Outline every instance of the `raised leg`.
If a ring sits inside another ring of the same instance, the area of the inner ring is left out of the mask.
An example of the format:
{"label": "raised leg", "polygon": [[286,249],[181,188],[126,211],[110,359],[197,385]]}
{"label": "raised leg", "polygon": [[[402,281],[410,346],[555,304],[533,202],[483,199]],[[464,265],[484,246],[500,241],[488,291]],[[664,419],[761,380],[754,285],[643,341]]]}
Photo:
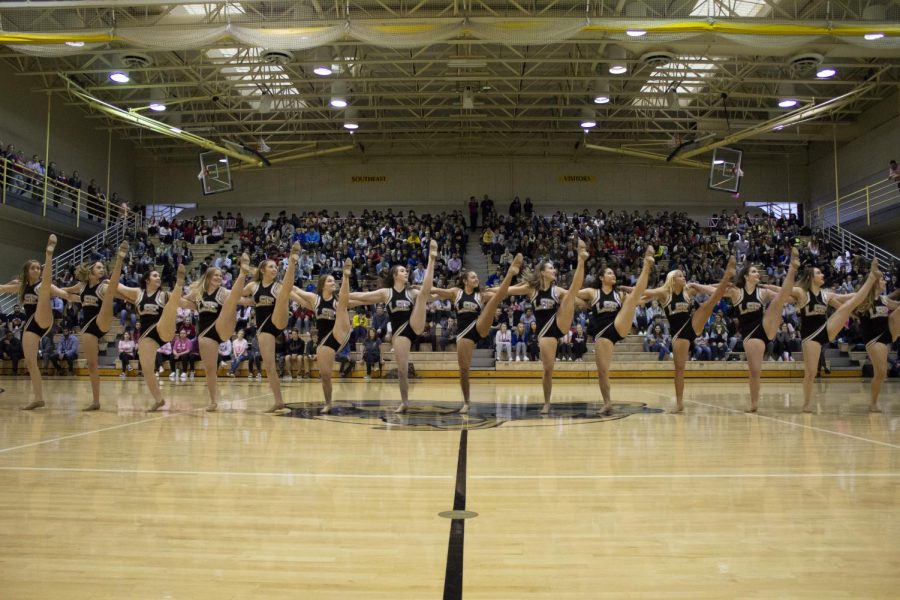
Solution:
{"label": "raised leg", "polygon": [[736,260],[734,256],[730,256],[724,275],[722,279],[717,286],[712,296],[702,303],[693,314],[691,324],[695,334],[700,335],[712,314],[715,307],[722,298],[731,284],[736,271]]}
{"label": "raised leg", "polygon": [[288,264],[281,286],[276,298],[275,307],[271,317],[273,326],[281,330],[286,329],[289,318],[290,294],[292,290],[296,275],[296,270],[301,248],[300,244],[295,242],[292,247],[289,257]]}
{"label": "raised leg", "polygon": [[426,319],[426,308],[431,292],[435,263],[438,253],[438,245],[436,241],[432,239],[429,246],[429,254],[424,281],[414,304],[410,319],[410,326],[413,332],[417,335],[421,334],[424,330]]}
{"label": "raised leg", "polygon": [[[482,337],[486,337],[490,331],[496,311],[502,301],[506,298],[509,286],[514,278],[519,274],[523,260],[522,254],[517,254],[507,271],[506,275],[500,285],[496,293],[488,300],[483,309],[476,322],[475,328]],[[466,403],[469,399],[466,395]]]}
{"label": "raised leg", "polygon": [[335,353],[333,349],[321,345],[317,350],[316,356],[325,402],[324,406],[319,410],[320,414],[329,414],[332,408],[332,372],[334,363]]}
{"label": "raised leg", "polygon": [[159,347],[155,341],[148,338],[144,338],[139,341],[138,348],[138,355],[144,380],[154,400],[148,412],[153,412],[157,411],[163,407],[165,403],[155,371],[157,351]]}
{"label": "raised leg", "polygon": [[549,414],[551,409],[552,380],[558,344],[558,340],[551,337],[544,337],[539,339],[540,355],[543,369],[542,380],[544,403],[540,413],[543,415]]}
{"label": "raised leg", "polygon": [[41,284],[38,290],[38,301],[34,318],[36,324],[41,327],[46,329],[52,325],[53,321],[51,298],[53,280],[52,275],[52,267],[53,253],[58,240],[55,235],[51,234],[48,239],[45,251],[45,261],[41,275]]}
{"label": "raised leg", "polygon": [[459,412],[464,414],[469,412],[470,406],[470,393],[469,376],[472,358],[476,344],[471,340],[467,339],[457,340],[457,353],[459,368],[460,380],[460,384],[463,396],[464,404]]}
{"label": "raised leg", "polygon": [[334,338],[340,342],[347,338],[351,330],[351,324],[348,312],[348,308],[350,292],[350,284],[352,264],[352,260],[348,258],[344,261],[343,270],[343,275],[337,300],[335,320],[333,331]]}
{"label": "raised leg", "polygon": [[818,371],[819,358],[821,354],[822,350],[821,344],[812,340],[809,340],[802,344],[802,348],[804,359],[804,369],[803,392],[804,403],[802,408],[803,412],[808,413],[813,412],[811,407],[812,391],[814,380]]}
{"label": "raised leg", "polygon": [[[589,255],[583,240],[578,240],[578,259],[576,268],[569,288],[563,299],[560,303],[556,318],[556,323],[559,329],[564,333],[569,330],[574,315],[575,303],[578,291],[581,289],[584,279],[584,264]],[[549,408],[549,399],[545,399]]]}
{"label": "raised leg", "polygon": [[215,323],[216,332],[222,340],[228,339],[233,335],[237,319],[237,307],[242,296],[243,292],[243,285],[250,267],[249,257],[246,253],[241,256],[241,263],[239,276],[235,280],[229,294]]}
{"label": "raised leg", "polygon": [[634,317],[635,310],[639,300],[648,286],[649,277],[655,263],[654,256],[655,252],[653,246],[648,246],[645,252],[642,269],[637,281],[631,293],[627,294],[622,302],[622,306],[615,318],[614,326],[618,334],[624,338],[630,333]]}
{"label": "raised leg", "polygon": [[183,264],[180,264],[177,269],[176,282],[170,293],[157,324],[157,331],[161,339],[167,342],[171,341],[174,337],[176,332],[177,318],[177,310],[180,304],[183,291],[185,275],[185,268]]}
{"label": "raised leg", "polygon": [[113,317],[113,309],[116,291],[118,285],[121,277],[123,261],[129,249],[129,245],[127,241],[122,241],[118,248],[114,264],[96,320],[97,327],[104,333],[108,331],[111,325]]}
{"label": "raised leg", "polygon": [[789,269],[782,286],[779,292],[775,298],[769,305],[764,313],[762,325],[765,333],[770,340],[775,338],[776,333],[782,322],[782,316],[783,306],[790,296],[794,286],[797,271],[800,265],[798,250],[794,247],[791,252],[791,260]]}
{"label": "raised leg", "polygon": [[409,355],[411,343],[409,339],[400,335],[393,336],[392,344],[394,351],[395,361],[397,365],[399,386],[400,387],[401,403],[395,412],[400,413],[406,412],[408,408],[408,371]]}
{"label": "raised leg", "polygon": [[597,337],[595,340],[595,359],[598,371],[598,380],[603,402],[603,406],[601,410],[601,414],[611,414],[612,412],[609,373],[615,346],[611,341],[605,338]]}
{"label": "raised leg", "polygon": [[100,387],[99,364],[99,340],[93,334],[82,334],[80,339],[88,369],[92,392],[92,403],[81,410],[85,411],[95,411],[100,409]]}
{"label": "raised leg", "polygon": [[690,348],[690,341],[683,339],[675,339],[672,344],[673,358],[675,374],[674,379],[676,395],[676,407],[669,412],[676,414],[682,413],[684,410],[683,398],[685,377],[685,370]]}

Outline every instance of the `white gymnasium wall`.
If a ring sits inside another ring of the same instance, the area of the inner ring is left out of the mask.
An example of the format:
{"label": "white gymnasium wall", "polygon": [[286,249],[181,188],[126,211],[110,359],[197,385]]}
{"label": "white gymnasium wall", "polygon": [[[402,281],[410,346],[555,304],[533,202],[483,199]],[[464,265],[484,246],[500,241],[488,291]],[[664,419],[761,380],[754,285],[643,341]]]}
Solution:
{"label": "white gymnasium wall", "polygon": [[[837,165],[838,183],[842,194],[862,188],[865,184],[860,182],[877,173],[887,177],[890,159],[900,160],[900,92],[896,91],[861,115],[857,121],[858,135],[853,139],[844,143],[839,142],[837,150]],[[813,206],[833,202],[835,197],[834,160],[833,143],[818,143],[810,146],[809,177],[810,198]]]}
{"label": "white gymnasium wall", "polygon": [[[808,196],[806,166],[782,160],[746,161],[741,200],[734,200],[729,194],[707,190],[707,171],[618,157],[581,154],[577,161],[556,159],[430,158],[375,159],[364,161],[359,157],[310,160],[289,165],[233,173],[234,192],[205,197],[201,195],[196,166],[175,167],[147,162],[137,168],[138,201],[148,204],[198,203],[199,213],[220,209],[242,211],[245,216],[261,215],[264,211],[317,209],[414,208],[425,210],[464,209],[469,196],[489,195],[504,209],[513,196],[530,197],[539,209],[599,207],[632,209],[646,206],[654,210],[681,210],[698,215],[741,206],[743,200],[805,201]],[[575,182],[560,180],[566,177],[582,178]],[[354,182],[354,178],[369,178],[365,183]]]}
{"label": "white gymnasium wall", "polygon": [[[94,178],[106,189],[108,146],[108,133],[100,129],[104,121],[87,118],[87,112],[79,107],[65,105],[69,100],[55,94],[52,98],[50,134],[50,159],[69,175],[78,169],[86,190],[89,179]],[[0,141],[25,151],[27,159],[36,154],[44,158],[47,121],[47,94],[30,91],[44,84],[41,78],[16,75],[9,65],[0,61]],[[111,191],[116,191],[125,199],[134,199],[133,171],[136,152],[133,145],[113,138],[112,149]],[[51,80],[55,85],[60,81]]]}

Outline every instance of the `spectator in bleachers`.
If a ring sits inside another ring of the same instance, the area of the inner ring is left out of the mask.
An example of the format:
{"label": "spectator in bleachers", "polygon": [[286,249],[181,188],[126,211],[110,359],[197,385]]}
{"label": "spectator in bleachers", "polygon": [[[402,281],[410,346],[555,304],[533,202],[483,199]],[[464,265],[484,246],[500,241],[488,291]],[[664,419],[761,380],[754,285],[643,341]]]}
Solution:
{"label": "spectator in bleachers", "polygon": [[506,323],[502,323],[499,330],[495,333],[495,359],[500,362],[502,353],[506,353],[507,361],[513,361],[512,344],[512,335]]}
{"label": "spectator in bleachers", "polygon": [[377,365],[380,375],[383,369],[383,362],[381,358],[381,352],[380,348],[381,340],[379,339],[375,330],[370,328],[367,333],[364,343],[363,355],[363,359],[366,364],[366,374],[365,379],[371,379],[372,371],[373,367]]}
{"label": "spectator in bleachers", "polygon": [[12,373],[13,376],[18,375],[18,366],[19,362],[24,356],[21,341],[13,335],[12,330],[7,330],[2,340],[0,340],[0,358],[11,361]]}
{"label": "spectator in bleachers", "polygon": [[125,379],[127,377],[127,373],[132,371],[131,361],[135,359],[135,342],[124,333],[119,336],[117,347],[118,356],[122,370],[119,378]]}
{"label": "spectator in bleachers", "polygon": [[644,352],[654,352],[658,354],[658,360],[661,361],[668,357],[670,353],[669,338],[660,325],[655,325],[652,330],[648,331],[643,342],[643,346]]}
{"label": "spectator in bleachers", "polygon": [[74,364],[78,356],[79,342],[78,338],[72,334],[72,329],[65,328],[61,337],[57,344],[56,352],[52,359],[53,365],[57,374],[61,375],[65,374],[65,370],[60,363],[64,360],[68,367],[69,375],[75,375]]}
{"label": "spectator in bleachers", "polygon": [[[183,381],[187,380],[189,372],[191,379],[193,379],[196,359],[194,355],[194,342],[189,338],[187,330],[181,329],[172,343],[172,361],[175,366],[168,378],[174,382],[177,378]],[[181,367],[179,371],[178,367],[179,363]]]}

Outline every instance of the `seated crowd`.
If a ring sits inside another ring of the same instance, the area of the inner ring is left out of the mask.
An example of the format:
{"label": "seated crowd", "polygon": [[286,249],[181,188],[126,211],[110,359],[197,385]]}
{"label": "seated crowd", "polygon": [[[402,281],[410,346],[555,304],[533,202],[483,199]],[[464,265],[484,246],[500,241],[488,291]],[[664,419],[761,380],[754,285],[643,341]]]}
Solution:
{"label": "seated crowd", "polygon": [[[433,215],[390,210],[342,214],[325,211],[262,217],[257,223],[243,218],[241,213],[154,221],[134,239],[120,282],[136,288],[140,274],[157,268],[165,285],[173,285],[178,264],[190,264],[186,285],[214,266],[223,270],[225,287],[231,287],[241,253],[248,252],[254,265],[266,258],[277,260],[283,272],[291,243],[299,242],[303,249],[294,284],[310,291],[321,274],[339,275],[344,256],[353,259],[352,289],[365,291],[378,287],[378,276],[395,263],[409,268],[412,286],[424,279],[426,240],[437,239],[441,254],[435,269],[435,287],[446,288],[458,285],[470,230],[463,211]],[[520,209],[500,216],[491,209],[484,213],[481,248],[489,263],[488,287],[496,285],[516,253],[521,252],[529,263],[546,256],[559,265],[561,286],[576,265],[576,236],[589,243],[585,286],[594,286],[603,267],[613,267],[621,285],[633,285],[639,273],[643,250],[649,244],[657,248],[657,263],[650,282],[661,282],[669,270],[681,269],[689,281],[711,282],[721,279],[728,256],[733,253],[763,266],[770,283],[780,284],[790,258],[790,246],[802,238],[802,259],[820,267],[831,286],[842,291],[856,286],[867,268],[862,257],[831,252],[816,236],[805,235],[796,219],[778,219],[764,215],[715,215],[708,228],[678,212],[583,211],[579,214],[557,213],[547,216]],[[492,350],[497,360],[532,361],[540,359],[535,319],[529,298],[509,297],[497,309],[491,333],[478,347]],[[345,375],[353,370],[355,355],[367,364],[367,376],[382,366],[381,343],[390,339],[390,321],[383,305],[353,309],[351,343],[338,359]],[[281,376],[303,378],[312,373],[316,344],[315,319],[310,311],[294,306],[287,328],[276,349]],[[693,360],[726,360],[740,357],[742,339],[727,302],[723,300],[690,350]],[[168,366],[171,380],[192,378],[199,356],[196,341],[196,313],[179,308],[176,339],[160,348],[156,367],[162,374]],[[45,336],[40,350],[45,370],[52,362],[58,374],[72,369],[79,341],[71,332],[81,325],[80,306],[53,299],[59,337]],[[240,306],[236,335],[220,344],[220,366],[233,377],[244,362],[251,377],[261,378],[254,310]],[[436,299],[428,304],[426,329],[413,346],[414,352],[427,342],[433,351],[454,350],[458,329],[451,301]],[[644,336],[642,349],[665,360],[672,355],[668,323],[656,301],[637,307],[632,332]],[[586,331],[589,312],[582,306],[559,344],[557,360],[581,361],[593,344]],[[141,333],[132,305],[121,302],[115,309],[124,330],[116,345],[123,378],[136,360],[135,344]],[[770,360],[791,360],[800,347],[797,315],[793,305],[786,305],[782,329],[767,350]],[[13,312],[0,325],[0,356],[11,359],[15,368],[21,356],[21,344],[16,344],[23,320],[21,312]],[[223,244],[220,251],[195,263],[191,248],[196,244]],[[854,344],[860,341],[858,327],[852,320],[838,339]],[[58,285],[72,285],[76,265],[67,265]],[[97,251],[91,260],[108,260],[115,253],[111,244]]]}

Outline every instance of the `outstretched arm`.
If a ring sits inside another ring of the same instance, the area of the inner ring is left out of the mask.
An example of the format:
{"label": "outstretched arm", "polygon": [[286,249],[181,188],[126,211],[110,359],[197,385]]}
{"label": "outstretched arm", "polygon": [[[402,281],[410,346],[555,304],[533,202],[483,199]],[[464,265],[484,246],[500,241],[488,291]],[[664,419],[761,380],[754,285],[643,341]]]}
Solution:
{"label": "outstretched arm", "polygon": [[14,283],[0,284],[0,294],[17,294],[19,291],[21,285],[17,282]]}
{"label": "outstretched arm", "polygon": [[294,300],[303,306],[311,310],[312,310],[315,305],[316,296],[313,293],[303,290],[297,286],[293,286],[290,296]]}
{"label": "outstretched arm", "polygon": [[137,288],[128,287],[118,283],[116,291],[116,296],[129,302],[133,304],[136,303],[139,296],[141,290]]}
{"label": "outstretched arm", "polygon": [[445,289],[433,287],[432,286],[431,291],[432,295],[437,297],[441,299],[453,300],[459,292],[460,288],[456,287]]}
{"label": "outstretched arm", "polygon": [[[529,295],[533,293],[533,289],[530,285],[526,284],[519,284],[514,286],[510,286],[507,293],[507,296],[518,296]],[[493,287],[484,291],[493,294],[497,293],[499,287]]]}
{"label": "outstretched arm", "polygon": [[[661,287],[659,288],[649,289],[645,290],[643,296],[638,300],[642,304],[653,300],[662,301],[668,296],[668,289]],[[623,289],[621,285],[619,289]],[[630,294],[630,291],[626,292]]]}
{"label": "outstretched arm", "polygon": [[390,300],[390,288],[379,288],[381,289],[367,292],[356,292],[350,294],[350,301],[355,301],[359,303],[358,305],[368,305],[372,304],[385,303]]}

